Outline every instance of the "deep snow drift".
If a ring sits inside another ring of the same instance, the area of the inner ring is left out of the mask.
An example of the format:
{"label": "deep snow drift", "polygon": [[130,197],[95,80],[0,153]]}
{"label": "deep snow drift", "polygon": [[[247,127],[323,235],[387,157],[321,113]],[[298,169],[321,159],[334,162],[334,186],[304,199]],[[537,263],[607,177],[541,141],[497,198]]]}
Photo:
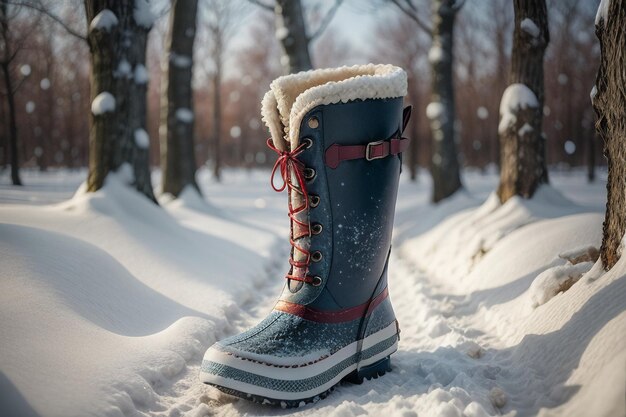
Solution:
{"label": "deep snow drift", "polygon": [[[266,171],[227,171],[223,184],[214,184],[204,170],[198,176],[207,201],[188,189],[178,201],[161,197],[161,209],[126,188],[123,174],[110,179],[102,191],[88,195],[79,190],[67,201],[85,173],[25,174],[26,189],[0,186],[0,415],[79,416],[135,416],[274,415],[286,412],[234,400],[198,383],[196,375],[201,354],[214,340],[257,322],[271,309],[287,268],[288,230],[285,196],[272,192]],[[532,201],[514,199],[501,206],[490,192],[496,186],[496,176],[466,173],[467,190],[435,207],[428,203],[430,186],[424,174],[418,184],[401,183],[396,219],[395,248],[390,267],[390,292],[402,331],[399,350],[392,358],[393,373],[361,385],[342,385],[325,401],[293,411],[296,415],[329,415],[468,416],[509,415],[626,416],[626,256],[607,274],[595,262],[603,218],[604,182],[588,185],[582,175],[551,173],[552,186],[542,188]]]}

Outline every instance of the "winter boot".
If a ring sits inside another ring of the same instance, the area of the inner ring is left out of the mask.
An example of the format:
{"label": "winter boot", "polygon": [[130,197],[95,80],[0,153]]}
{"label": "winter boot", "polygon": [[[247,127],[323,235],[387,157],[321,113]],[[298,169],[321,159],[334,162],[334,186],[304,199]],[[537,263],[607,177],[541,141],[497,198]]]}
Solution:
{"label": "winter boot", "polygon": [[344,380],[360,383],[365,378],[374,378],[390,370],[390,355],[397,350],[399,330],[387,291],[387,270],[402,151],[407,148],[408,140],[401,136],[411,110],[402,108],[407,86],[405,71],[392,65],[369,65],[310,71],[281,77],[274,81],[262,104],[262,116],[271,133],[268,145],[279,154],[272,176],[272,185],[278,192],[287,189],[291,222],[291,265],[282,294],[269,316],[252,329],[214,344],[205,354],[201,368],[201,380],[225,392],[258,402],[293,407],[325,397],[332,387]]}

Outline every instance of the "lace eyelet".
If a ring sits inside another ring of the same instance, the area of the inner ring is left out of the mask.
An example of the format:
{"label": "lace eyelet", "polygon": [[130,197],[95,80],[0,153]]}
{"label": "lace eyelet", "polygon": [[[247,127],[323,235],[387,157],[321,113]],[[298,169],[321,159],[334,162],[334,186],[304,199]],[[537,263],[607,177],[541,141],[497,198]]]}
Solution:
{"label": "lace eyelet", "polygon": [[316,251],[311,254],[311,261],[315,262],[319,262],[322,260],[323,256],[321,252],[320,251]]}
{"label": "lace eyelet", "polygon": [[313,276],[315,277],[312,277],[311,285],[312,285],[315,287],[317,287],[321,285],[322,284],[322,280],[321,277],[317,276]]}
{"label": "lace eyelet", "polygon": [[314,235],[318,235],[322,232],[323,228],[322,224],[316,223],[311,226],[311,233]]}
{"label": "lace eyelet", "polygon": [[307,123],[310,129],[317,129],[319,126],[319,121],[316,116],[315,118],[314,116],[310,118],[309,118]]}
{"label": "lace eyelet", "polygon": [[319,196],[315,195],[310,195],[310,206],[313,208],[317,207],[319,205],[320,201],[321,200]]}
{"label": "lace eyelet", "polygon": [[316,173],[314,169],[312,168],[304,168],[303,173],[305,179],[307,180],[311,180],[315,177]]}
{"label": "lace eyelet", "polygon": [[312,147],[313,146],[313,142],[312,139],[308,138],[304,138],[303,141],[303,142],[305,145],[305,149],[308,149]]}

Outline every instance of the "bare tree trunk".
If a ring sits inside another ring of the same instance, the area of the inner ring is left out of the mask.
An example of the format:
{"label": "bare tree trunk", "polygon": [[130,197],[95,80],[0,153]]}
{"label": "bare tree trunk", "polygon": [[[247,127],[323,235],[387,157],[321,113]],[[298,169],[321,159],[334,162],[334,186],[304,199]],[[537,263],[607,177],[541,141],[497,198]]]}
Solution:
{"label": "bare tree trunk", "polygon": [[608,270],[620,259],[620,246],[626,232],[626,96],[624,89],[626,82],[626,5],[623,1],[613,0],[608,5],[608,12],[596,22],[596,34],[600,42],[601,50],[601,60],[592,97],[593,106],[597,116],[596,130],[604,142],[604,153],[607,159],[608,167],[607,201],[601,250],[601,258],[604,268]]}
{"label": "bare tree trunk", "polygon": [[[37,145],[41,151],[36,155],[36,162],[41,172],[46,171],[49,165],[53,161],[51,158],[52,151],[50,146],[54,140],[53,134],[55,121],[55,106],[56,98],[55,85],[50,84],[43,94],[47,111],[43,116],[44,134],[37,135]],[[52,39],[47,39],[42,46],[45,48],[45,57],[42,61],[45,68],[45,77],[51,82],[53,73],[54,75],[55,58],[52,43]]]}
{"label": "bare tree trunk", "polygon": [[168,55],[168,66],[166,75],[163,83],[161,105],[161,163],[163,170],[163,192],[168,193],[178,197],[186,186],[191,186],[200,191],[195,179],[196,167],[194,144],[194,121],[192,84],[193,64],[193,46],[195,41],[198,0],[174,0],[170,17],[170,27],[167,41]]}
{"label": "bare tree trunk", "polygon": [[5,85],[7,92],[7,96],[9,123],[9,146],[10,152],[11,174],[12,184],[18,186],[22,185],[19,170],[18,138],[18,131],[16,121],[15,99],[8,65],[2,65],[2,69],[4,74]]}
{"label": "bare tree trunk", "polygon": [[501,119],[499,129],[501,148],[501,174],[498,195],[502,204],[515,195],[531,198],[539,185],[548,181],[545,152],[545,139],[542,133],[544,95],[543,66],[544,53],[549,41],[547,14],[545,0],[514,0],[515,19],[509,87],[504,92],[501,105]]}
{"label": "bare tree trunk", "polygon": [[137,190],[155,202],[151,178],[149,155],[149,138],[146,128],[147,104],[147,80],[146,57],[148,34],[152,26],[140,25],[131,17],[127,34],[129,41],[122,44],[122,59],[128,63],[128,68],[133,68],[129,74],[123,74],[124,66],[118,68],[119,92],[118,96],[123,97],[120,109],[120,123],[122,143],[122,160],[131,164],[134,176],[134,185]]}
{"label": "bare tree trunk", "polygon": [[213,93],[212,131],[212,137],[214,160],[214,177],[217,181],[221,181],[221,124],[222,120],[221,107],[221,88],[222,66],[222,47],[220,37],[216,37],[215,73],[212,75]]}
{"label": "bare tree trunk", "polygon": [[455,130],[454,125],[456,116],[453,83],[453,37],[455,17],[462,3],[457,0],[436,0],[432,3],[433,11],[433,45],[429,54],[432,73],[432,89],[431,102],[427,109],[427,114],[430,120],[431,129],[434,143],[432,148],[431,171],[433,182],[433,190],[432,201],[436,203],[450,196],[462,187],[460,176]]}
{"label": "bare tree trunk", "polygon": [[102,187],[109,172],[117,170],[123,163],[129,163],[134,173],[133,186],[152,201],[156,202],[151,185],[146,137],[141,131],[145,132],[146,93],[145,82],[138,74],[145,63],[145,51],[150,23],[135,21],[134,13],[138,0],[85,0],[85,7],[89,30],[88,41],[91,54],[91,99],[113,98],[114,106],[92,107],[90,131],[88,191],[96,191]]}
{"label": "bare tree trunk", "polygon": [[302,7],[300,0],[276,0],[275,4],[276,36],[280,43],[282,51],[281,63],[286,74],[295,73],[302,71],[310,70],[312,66],[309,50],[309,39],[306,33]]}
{"label": "bare tree trunk", "polygon": [[7,3],[3,1],[0,5],[0,22],[2,33],[2,37],[4,44],[4,56],[2,59],[0,67],[3,73],[7,99],[8,115],[9,121],[8,140],[10,156],[12,184],[18,186],[23,185],[19,173],[18,134],[16,119],[15,96],[9,67],[10,63],[13,58],[9,43],[9,18],[7,12]]}

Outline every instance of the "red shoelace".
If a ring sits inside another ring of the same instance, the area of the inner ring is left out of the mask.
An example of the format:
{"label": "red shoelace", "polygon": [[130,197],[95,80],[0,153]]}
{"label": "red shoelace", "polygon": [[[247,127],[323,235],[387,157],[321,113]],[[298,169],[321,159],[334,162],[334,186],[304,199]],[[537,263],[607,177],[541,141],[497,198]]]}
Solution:
{"label": "red shoelace", "polygon": [[[276,148],[270,137],[267,141],[267,146],[279,155],[273,167],[270,182],[273,189],[279,193],[287,189],[289,194],[288,201],[289,216],[292,222],[292,227],[290,241],[293,248],[306,256],[305,261],[297,261],[290,257],[289,262],[292,267],[291,273],[287,274],[285,278],[312,284],[313,279],[306,275],[307,270],[310,263],[310,251],[298,245],[293,238],[293,223],[305,228],[306,232],[310,237],[311,231],[309,222],[303,222],[297,219],[297,215],[309,209],[309,198],[306,186],[306,180],[303,172],[305,168],[304,164],[297,158],[303,151],[306,147],[306,143],[302,143],[292,151],[284,151]],[[291,192],[293,190],[302,195],[304,203],[297,207],[293,207]],[[283,182],[282,186],[277,187],[274,181],[276,172],[279,168]],[[293,274],[293,268],[304,269],[305,273],[303,276]],[[295,177],[297,184],[293,184],[291,172]]]}

